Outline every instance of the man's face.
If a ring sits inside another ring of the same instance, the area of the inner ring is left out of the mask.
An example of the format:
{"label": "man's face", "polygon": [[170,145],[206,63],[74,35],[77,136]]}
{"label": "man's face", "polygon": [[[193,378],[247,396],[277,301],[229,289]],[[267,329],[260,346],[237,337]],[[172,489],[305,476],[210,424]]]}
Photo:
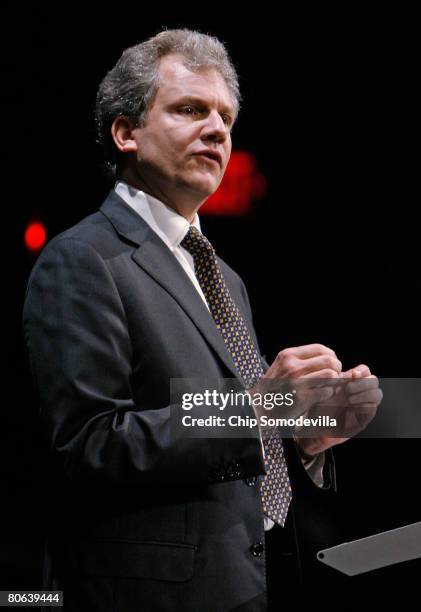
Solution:
{"label": "man's face", "polygon": [[232,97],[222,76],[214,69],[204,69],[198,72],[192,72],[183,65],[182,57],[175,55],[168,55],[161,60],[159,72],[160,82],[156,96],[148,113],[144,125],[133,130],[132,135],[137,145],[135,172],[144,184],[146,190],[164,201],[170,202],[175,198],[185,197],[190,200],[201,202],[214,192],[220,184],[231,153],[231,140],[230,131],[235,117]]}

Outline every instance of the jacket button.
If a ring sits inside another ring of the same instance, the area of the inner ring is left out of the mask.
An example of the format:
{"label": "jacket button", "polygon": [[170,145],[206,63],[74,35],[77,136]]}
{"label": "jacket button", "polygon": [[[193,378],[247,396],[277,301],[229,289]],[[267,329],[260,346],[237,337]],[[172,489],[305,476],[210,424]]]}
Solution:
{"label": "jacket button", "polygon": [[255,543],[250,547],[250,551],[252,555],[256,557],[260,557],[262,556],[264,551],[264,547],[262,542],[257,542],[259,543]]}
{"label": "jacket button", "polygon": [[249,477],[244,480],[245,484],[250,487],[255,486],[257,482],[257,477],[253,476],[254,477]]}
{"label": "jacket button", "polygon": [[242,477],[243,476],[243,472],[241,464],[236,461],[232,461],[227,467],[227,476],[232,479],[236,478],[237,479]]}

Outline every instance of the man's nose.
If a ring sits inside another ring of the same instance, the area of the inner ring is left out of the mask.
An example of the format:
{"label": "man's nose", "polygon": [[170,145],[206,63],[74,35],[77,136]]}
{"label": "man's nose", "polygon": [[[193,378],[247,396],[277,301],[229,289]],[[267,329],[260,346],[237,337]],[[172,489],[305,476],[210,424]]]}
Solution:
{"label": "man's nose", "polygon": [[206,119],[206,121],[201,133],[202,140],[208,140],[220,142],[223,142],[226,138],[228,134],[229,130],[227,126],[224,122],[220,114],[215,110],[210,112]]}

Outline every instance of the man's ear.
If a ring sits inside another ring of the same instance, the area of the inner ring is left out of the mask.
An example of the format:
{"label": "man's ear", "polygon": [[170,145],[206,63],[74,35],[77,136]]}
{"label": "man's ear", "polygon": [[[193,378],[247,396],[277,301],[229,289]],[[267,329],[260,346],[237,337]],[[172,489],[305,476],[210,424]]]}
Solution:
{"label": "man's ear", "polygon": [[117,117],[112,124],[111,131],[113,139],[118,149],[123,153],[132,152],[137,152],[138,146],[136,141],[133,136],[133,130],[134,128],[133,123],[129,117],[121,115]]}

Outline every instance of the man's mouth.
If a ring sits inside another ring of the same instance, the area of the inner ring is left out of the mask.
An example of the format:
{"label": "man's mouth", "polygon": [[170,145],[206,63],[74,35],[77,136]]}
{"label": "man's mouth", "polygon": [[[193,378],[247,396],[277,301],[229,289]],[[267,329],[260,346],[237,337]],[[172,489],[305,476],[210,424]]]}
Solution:
{"label": "man's mouth", "polygon": [[216,151],[208,149],[207,150],[203,150],[199,151],[193,155],[198,156],[204,158],[210,161],[211,162],[215,163],[216,162],[220,167],[222,164],[222,158],[220,153]]}

